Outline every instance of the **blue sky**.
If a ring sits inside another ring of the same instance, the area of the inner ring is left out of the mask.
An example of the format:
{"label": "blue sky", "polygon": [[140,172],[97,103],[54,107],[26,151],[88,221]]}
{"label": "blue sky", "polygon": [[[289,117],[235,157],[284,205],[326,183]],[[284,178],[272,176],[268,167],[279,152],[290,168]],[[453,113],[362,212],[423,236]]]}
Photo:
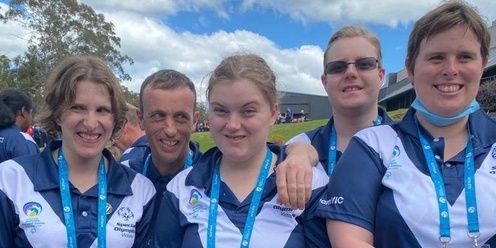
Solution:
{"label": "blue sky", "polygon": [[[234,1],[218,0],[79,0],[106,16],[106,20],[114,23],[116,32],[121,39],[121,52],[132,57],[135,61],[134,65],[126,65],[125,69],[133,79],[122,83],[137,93],[141,82],[150,74],[160,69],[169,68],[178,70],[189,76],[196,84],[199,96],[203,96],[208,73],[225,57],[235,53],[255,52],[265,58],[276,73],[280,90],[321,95],[326,95],[319,78],[322,72],[322,56],[330,35],[344,25],[355,24],[362,25],[378,35],[381,41],[386,73],[396,72],[403,69],[407,39],[413,22],[440,2],[425,0],[410,1],[394,0],[371,1],[365,0],[238,0]],[[23,52],[26,46],[22,38],[26,36],[27,32],[14,23],[0,24],[0,52],[11,57]],[[496,19],[496,1],[488,0],[472,0],[468,2],[477,7],[480,13],[487,18],[488,25]],[[5,0],[0,0],[0,6],[4,10],[6,6]]]}

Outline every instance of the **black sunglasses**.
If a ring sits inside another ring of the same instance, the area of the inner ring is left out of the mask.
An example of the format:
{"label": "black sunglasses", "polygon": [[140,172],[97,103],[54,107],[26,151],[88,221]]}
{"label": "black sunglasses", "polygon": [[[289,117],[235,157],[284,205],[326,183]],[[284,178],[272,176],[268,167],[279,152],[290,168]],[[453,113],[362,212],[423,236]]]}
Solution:
{"label": "black sunglasses", "polygon": [[325,67],[325,74],[340,74],[344,73],[347,69],[349,64],[354,64],[357,69],[357,70],[364,71],[369,71],[374,69],[377,68],[378,61],[376,58],[372,57],[368,57],[364,58],[358,59],[353,62],[341,61],[332,61],[327,63]]}

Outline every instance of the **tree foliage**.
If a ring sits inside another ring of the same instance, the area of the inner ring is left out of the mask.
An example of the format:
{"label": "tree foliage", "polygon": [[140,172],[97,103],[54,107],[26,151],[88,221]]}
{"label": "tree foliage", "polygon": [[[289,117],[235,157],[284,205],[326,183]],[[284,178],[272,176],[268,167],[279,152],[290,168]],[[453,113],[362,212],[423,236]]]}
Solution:
{"label": "tree foliage", "polygon": [[205,102],[197,102],[196,110],[199,111],[200,115],[199,116],[198,123],[203,122],[203,121],[208,119],[208,108]]}
{"label": "tree foliage", "polygon": [[479,103],[482,109],[486,111],[489,114],[494,114],[496,111],[496,80],[492,80],[494,81],[482,83],[479,89],[479,91],[476,99]]}
{"label": "tree foliage", "polygon": [[106,59],[111,67],[121,80],[131,80],[130,76],[123,70],[123,64],[133,64],[133,60],[128,55],[123,55],[119,52],[120,44],[120,39],[116,34],[112,23],[106,21],[104,15],[96,13],[90,6],[80,3],[75,0],[12,0],[9,4],[9,8],[0,18],[5,23],[11,21],[19,22],[29,33],[28,46],[25,53],[12,59],[12,73],[14,81],[12,86],[26,90],[34,96],[35,101],[39,101],[43,96],[43,87],[49,72],[56,64],[69,55],[94,55]]}

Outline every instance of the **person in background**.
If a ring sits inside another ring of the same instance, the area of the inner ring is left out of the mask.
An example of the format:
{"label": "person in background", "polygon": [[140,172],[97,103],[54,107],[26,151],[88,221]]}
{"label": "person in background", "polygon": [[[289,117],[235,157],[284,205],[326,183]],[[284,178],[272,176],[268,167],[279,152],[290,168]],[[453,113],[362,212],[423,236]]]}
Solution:
{"label": "person in background", "polygon": [[328,95],[329,102],[331,106],[333,115],[326,125],[298,135],[289,140],[287,144],[299,141],[312,144],[318,152],[321,168],[331,175],[334,167],[354,134],[361,129],[375,125],[392,122],[385,110],[378,106],[378,97],[385,71],[382,65],[382,54],[379,40],[376,36],[360,26],[345,26],[332,35],[329,41],[323,58],[324,64],[324,69],[321,79],[323,85]]}
{"label": "person in background", "polygon": [[127,106],[126,117],[127,121],[122,128],[121,132],[117,138],[112,140],[112,145],[120,150],[121,155],[119,161],[122,164],[129,166],[129,160],[143,160],[146,152],[148,148],[148,140],[146,136],[144,131],[141,129],[138,117],[138,111],[140,110],[133,105],[127,102]]}
{"label": "person in background", "polygon": [[304,210],[293,210],[278,203],[275,168],[285,157],[284,149],[278,145],[267,143],[268,134],[276,119],[279,110],[275,75],[263,59],[255,55],[234,55],[223,60],[211,75],[207,91],[209,118],[212,136],[217,146],[206,152],[195,165],[180,172],[168,185],[157,215],[155,242],[155,247],[213,247],[217,246],[230,247],[268,247],[325,247],[328,243],[326,236],[324,220],[320,220],[320,228],[311,228],[319,226],[316,219],[312,218],[315,202],[329,179],[324,172],[314,169],[312,184],[313,198]]}
{"label": "person in background", "polygon": [[39,149],[32,137],[26,133],[27,129],[31,126],[32,118],[33,103],[30,96],[23,91],[15,89],[8,89],[0,92],[0,163],[9,159],[25,155],[37,154],[39,153]]}
{"label": "person in background", "polygon": [[118,133],[125,122],[126,105],[119,82],[105,61],[91,56],[77,56],[64,59],[51,73],[45,87],[45,103],[37,118],[40,126],[55,136],[60,136],[61,140],[52,141],[41,154],[18,157],[0,164],[0,214],[0,247],[140,247],[145,244],[154,210],[155,189],[148,179],[132,170],[119,164],[104,146],[114,136]]}
{"label": "person in background", "polygon": [[333,247],[484,247],[496,247],[496,218],[495,214],[496,196],[496,178],[494,174],[496,162],[496,122],[488,117],[475,100],[480,84],[481,77],[489,59],[490,36],[487,25],[473,7],[461,1],[445,1],[419,19],[414,25],[408,41],[407,57],[405,63],[409,79],[413,84],[417,97],[400,123],[369,128],[357,133],[340,159],[331,178],[326,195],[320,200],[319,213],[328,219],[328,233]]}

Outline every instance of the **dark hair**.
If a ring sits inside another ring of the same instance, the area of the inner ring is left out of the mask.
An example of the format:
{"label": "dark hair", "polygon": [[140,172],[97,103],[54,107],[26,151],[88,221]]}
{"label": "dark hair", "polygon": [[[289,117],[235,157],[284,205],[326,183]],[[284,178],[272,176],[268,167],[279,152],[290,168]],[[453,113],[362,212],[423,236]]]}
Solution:
{"label": "dark hair", "polygon": [[22,107],[23,108],[30,113],[33,108],[33,103],[31,97],[26,92],[16,89],[8,89],[0,92],[0,129],[8,127],[14,124],[16,120],[16,117],[19,111],[22,111]]}
{"label": "dark hair", "polygon": [[194,108],[196,108],[196,90],[193,82],[184,74],[180,72],[170,69],[162,69],[152,74],[145,79],[141,86],[140,93],[140,110],[143,111],[143,94],[146,88],[157,89],[162,89],[166,90],[170,89],[174,89],[182,87],[187,87],[191,90],[194,95]]}
{"label": "dark hair", "polygon": [[126,104],[119,81],[111,70],[106,61],[94,56],[72,56],[65,59],[54,68],[49,77],[46,84],[46,91],[45,104],[40,111],[38,121],[41,127],[54,137],[61,133],[61,127],[57,124],[57,120],[71,103],[72,104],[76,98],[76,90],[79,82],[87,80],[96,83],[105,87],[109,92],[112,110],[115,125],[112,133],[112,137],[116,136],[126,122],[126,115],[127,108]]}
{"label": "dark hair", "polygon": [[489,55],[490,35],[486,24],[482,18],[477,12],[475,8],[460,0],[454,0],[452,1],[447,1],[429,12],[422,17],[415,23],[412,31],[409,37],[407,53],[408,69],[413,75],[414,72],[415,62],[419,54],[422,41],[442,32],[457,26],[461,25],[473,30],[480,44],[480,51],[482,58],[487,58]]}

